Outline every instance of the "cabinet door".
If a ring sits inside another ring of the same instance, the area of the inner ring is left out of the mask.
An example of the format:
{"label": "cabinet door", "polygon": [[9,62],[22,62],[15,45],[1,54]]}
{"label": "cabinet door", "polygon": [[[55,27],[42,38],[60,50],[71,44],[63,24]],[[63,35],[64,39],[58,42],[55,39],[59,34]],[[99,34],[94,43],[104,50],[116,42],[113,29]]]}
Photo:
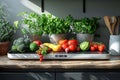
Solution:
{"label": "cabinet door", "polygon": [[64,73],[57,73],[56,76],[56,80],[120,80],[120,73],[114,72],[66,72]]}
{"label": "cabinet door", "polygon": [[46,72],[42,73],[35,73],[29,72],[31,73],[0,73],[0,80],[54,80],[54,73],[50,73]]}

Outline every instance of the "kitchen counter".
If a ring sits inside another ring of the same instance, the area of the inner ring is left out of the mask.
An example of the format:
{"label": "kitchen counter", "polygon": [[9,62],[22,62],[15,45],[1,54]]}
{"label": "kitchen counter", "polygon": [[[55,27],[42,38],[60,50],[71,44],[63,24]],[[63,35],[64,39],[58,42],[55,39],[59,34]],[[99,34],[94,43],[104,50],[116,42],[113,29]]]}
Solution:
{"label": "kitchen counter", "polygon": [[53,69],[120,69],[120,57],[112,57],[108,60],[46,60],[42,62],[41,62],[38,60],[10,60],[6,57],[8,56],[0,56],[0,69],[48,69],[46,70]]}

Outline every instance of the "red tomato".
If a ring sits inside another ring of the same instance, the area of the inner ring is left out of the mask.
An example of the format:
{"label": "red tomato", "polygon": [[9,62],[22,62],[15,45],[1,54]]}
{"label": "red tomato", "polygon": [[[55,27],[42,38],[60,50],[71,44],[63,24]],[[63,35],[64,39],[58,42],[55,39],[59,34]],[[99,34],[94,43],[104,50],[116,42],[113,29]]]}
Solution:
{"label": "red tomato", "polygon": [[98,44],[94,44],[93,47],[96,49],[94,50],[98,50]]}
{"label": "red tomato", "polygon": [[105,44],[101,44],[105,50],[106,47]]}
{"label": "red tomato", "polygon": [[105,45],[104,47],[101,43],[98,47],[98,50],[101,52],[103,52],[105,48]]}
{"label": "red tomato", "polygon": [[70,40],[68,41],[68,45],[73,45],[71,44],[78,45],[78,41],[75,39]]}
{"label": "red tomato", "polygon": [[66,39],[64,40],[59,40],[59,44],[61,45],[67,43],[69,41]]}
{"label": "red tomato", "polygon": [[91,51],[95,51],[97,49],[93,46],[91,46],[90,49]]}
{"label": "red tomato", "polygon": [[70,46],[66,43],[61,45],[63,46],[62,47],[64,50]]}
{"label": "red tomato", "polygon": [[65,51],[67,54],[70,50],[68,46],[65,50]]}
{"label": "red tomato", "polygon": [[41,63],[43,60],[43,55],[41,54],[39,54],[40,60]]}
{"label": "red tomato", "polygon": [[35,43],[39,46],[43,43],[39,40],[36,40],[32,42]]}
{"label": "red tomato", "polygon": [[69,45],[70,52],[71,51],[76,51],[77,50],[77,46],[73,44]]}

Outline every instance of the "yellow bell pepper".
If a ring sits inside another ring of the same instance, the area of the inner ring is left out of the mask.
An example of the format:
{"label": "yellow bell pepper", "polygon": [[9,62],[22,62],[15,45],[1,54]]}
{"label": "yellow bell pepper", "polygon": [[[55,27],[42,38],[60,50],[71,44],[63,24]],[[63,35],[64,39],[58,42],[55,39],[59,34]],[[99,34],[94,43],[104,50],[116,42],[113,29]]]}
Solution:
{"label": "yellow bell pepper", "polygon": [[59,52],[63,50],[62,49],[61,45],[57,44],[47,43],[42,44],[50,48],[55,52]]}

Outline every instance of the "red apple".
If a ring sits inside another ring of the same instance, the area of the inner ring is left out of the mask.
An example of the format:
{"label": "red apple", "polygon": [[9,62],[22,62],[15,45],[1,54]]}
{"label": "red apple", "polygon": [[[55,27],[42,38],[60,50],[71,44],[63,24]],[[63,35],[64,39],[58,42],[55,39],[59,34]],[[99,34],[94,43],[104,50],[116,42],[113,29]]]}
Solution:
{"label": "red apple", "polygon": [[36,40],[32,42],[35,43],[39,46],[43,43],[39,40]]}

